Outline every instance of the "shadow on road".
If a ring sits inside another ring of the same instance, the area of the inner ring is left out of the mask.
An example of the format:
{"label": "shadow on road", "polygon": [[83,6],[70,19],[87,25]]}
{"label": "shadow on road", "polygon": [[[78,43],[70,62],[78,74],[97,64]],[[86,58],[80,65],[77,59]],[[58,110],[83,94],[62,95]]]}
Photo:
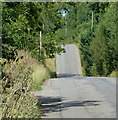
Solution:
{"label": "shadow on road", "polygon": [[42,97],[38,100],[40,100],[42,109],[43,116],[45,116],[45,113],[57,112],[68,109],[70,107],[77,107],[92,106],[98,106],[99,104],[97,103],[102,101],[89,100],[91,101],[69,101],[65,102],[65,101],[63,103],[62,98],[64,100],[63,98],[57,97],[56,98],[52,97]]}
{"label": "shadow on road", "polygon": [[64,78],[77,76],[82,76],[79,74],[58,74],[57,77],[60,78]]}

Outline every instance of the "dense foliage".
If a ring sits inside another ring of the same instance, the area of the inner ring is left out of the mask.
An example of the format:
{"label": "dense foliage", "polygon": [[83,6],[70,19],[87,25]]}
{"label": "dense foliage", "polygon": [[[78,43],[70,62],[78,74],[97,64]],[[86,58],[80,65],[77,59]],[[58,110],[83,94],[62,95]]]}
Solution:
{"label": "dense foliage", "polygon": [[[67,37],[65,37],[66,44],[67,43],[79,42],[79,47],[81,51],[81,58],[82,64],[85,70],[86,75],[89,76],[105,76],[109,75],[112,71],[117,70],[118,66],[117,60],[118,52],[116,41],[116,28],[117,20],[116,16],[117,12],[117,8],[116,3],[102,3],[96,2],[98,3],[67,3],[66,5],[68,9],[69,13],[65,16],[67,32]],[[92,22],[92,11],[93,13],[93,25]]]}
{"label": "dense foliage", "polygon": [[[98,3],[72,3],[74,2],[66,3],[48,3],[38,2],[40,3],[34,2],[23,2],[19,3],[4,3],[3,6],[3,44],[7,44],[16,48],[21,49],[28,50],[32,56],[40,60],[42,56],[43,60],[47,57],[52,58],[54,57],[56,52],[62,51],[59,46],[60,44],[78,42],[80,43],[80,45],[82,64],[85,70],[87,76],[93,75],[96,76],[96,75],[105,76],[109,75],[112,71],[116,70],[118,65],[117,62],[117,56],[118,52],[116,48],[116,21],[117,23],[116,14],[116,3],[110,3],[106,2],[102,3],[96,2]],[[40,31],[42,31],[42,49],[40,49]],[[62,18],[62,12],[66,11],[66,15]],[[10,52],[4,52],[4,48],[2,53],[7,53],[8,56]],[[93,25],[92,22],[92,11],[93,13]],[[40,55],[41,52],[41,56]]]}
{"label": "dense foliage", "polygon": [[[60,6],[59,7],[58,3],[48,3],[38,2],[40,3],[34,2],[21,2],[13,3],[7,2],[9,3],[3,3],[3,34],[2,39],[3,44],[7,44],[10,46],[11,46],[15,47],[19,49],[23,49],[29,51],[34,58],[41,59],[38,57],[53,57],[55,56],[55,52],[60,48],[57,44],[56,39],[54,39],[55,33],[55,31],[59,29],[63,24],[62,23],[62,19],[61,15],[57,13],[58,10]],[[42,51],[40,48],[40,30],[42,33]],[[40,56],[40,52],[42,52],[42,56]]]}

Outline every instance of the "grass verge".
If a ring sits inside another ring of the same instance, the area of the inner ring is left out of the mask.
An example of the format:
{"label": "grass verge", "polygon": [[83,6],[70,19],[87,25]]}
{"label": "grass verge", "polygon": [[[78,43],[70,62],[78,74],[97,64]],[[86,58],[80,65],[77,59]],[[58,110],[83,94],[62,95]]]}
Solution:
{"label": "grass verge", "polygon": [[55,59],[47,59],[46,61],[46,65],[43,65],[36,60],[29,56],[28,53],[27,53],[23,51],[19,51],[17,58],[16,57],[15,61],[11,61],[7,62],[7,60],[4,60],[2,64],[5,64],[1,67],[3,68],[2,74],[3,72],[3,76],[1,81],[0,81],[3,86],[3,92],[2,116],[0,116],[4,119],[5,118],[13,119],[11,118],[40,118],[41,116],[40,103],[37,99],[32,93],[32,91],[37,91],[41,90],[41,86],[43,82],[47,79],[51,78],[53,76],[54,78],[56,68],[55,67]]}
{"label": "grass verge", "polygon": [[56,76],[56,71],[55,62],[55,58],[51,59],[46,59],[45,65],[37,63],[36,60],[32,66],[33,71],[32,76],[34,87],[33,85],[34,90],[38,91],[42,90],[41,86],[45,80],[52,78],[55,78]]}
{"label": "grass verge", "polygon": [[118,71],[116,70],[117,71],[112,71],[112,73],[108,76],[111,77],[118,77]]}

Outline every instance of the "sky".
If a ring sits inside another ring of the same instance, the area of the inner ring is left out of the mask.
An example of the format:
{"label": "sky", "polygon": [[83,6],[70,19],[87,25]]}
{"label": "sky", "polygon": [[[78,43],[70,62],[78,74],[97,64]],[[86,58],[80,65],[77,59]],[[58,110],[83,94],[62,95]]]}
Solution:
{"label": "sky", "polygon": [[61,12],[63,17],[68,13],[64,10],[64,11]]}
{"label": "sky", "polygon": [[66,10],[62,10],[57,12],[62,15],[64,17],[67,13],[67,11]]}

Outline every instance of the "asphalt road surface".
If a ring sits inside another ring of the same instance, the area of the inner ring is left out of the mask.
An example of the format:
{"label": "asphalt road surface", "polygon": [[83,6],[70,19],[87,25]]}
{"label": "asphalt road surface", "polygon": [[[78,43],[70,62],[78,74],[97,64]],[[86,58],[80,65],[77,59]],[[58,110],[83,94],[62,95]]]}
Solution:
{"label": "asphalt road surface", "polygon": [[56,62],[57,72],[58,78],[47,80],[43,86],[43,90],[40,92],[36,92],[35,95],[40,96],[40,100],[42,103],[42,114],[43,112],[42,118],[116,118],[116,78],[104,77],[82,77],[81,66],[81,64],[79,52],[76,46],[72,44],[73,45],[67,45],[63,46],[67,52],[59,54],[56,55]]}

